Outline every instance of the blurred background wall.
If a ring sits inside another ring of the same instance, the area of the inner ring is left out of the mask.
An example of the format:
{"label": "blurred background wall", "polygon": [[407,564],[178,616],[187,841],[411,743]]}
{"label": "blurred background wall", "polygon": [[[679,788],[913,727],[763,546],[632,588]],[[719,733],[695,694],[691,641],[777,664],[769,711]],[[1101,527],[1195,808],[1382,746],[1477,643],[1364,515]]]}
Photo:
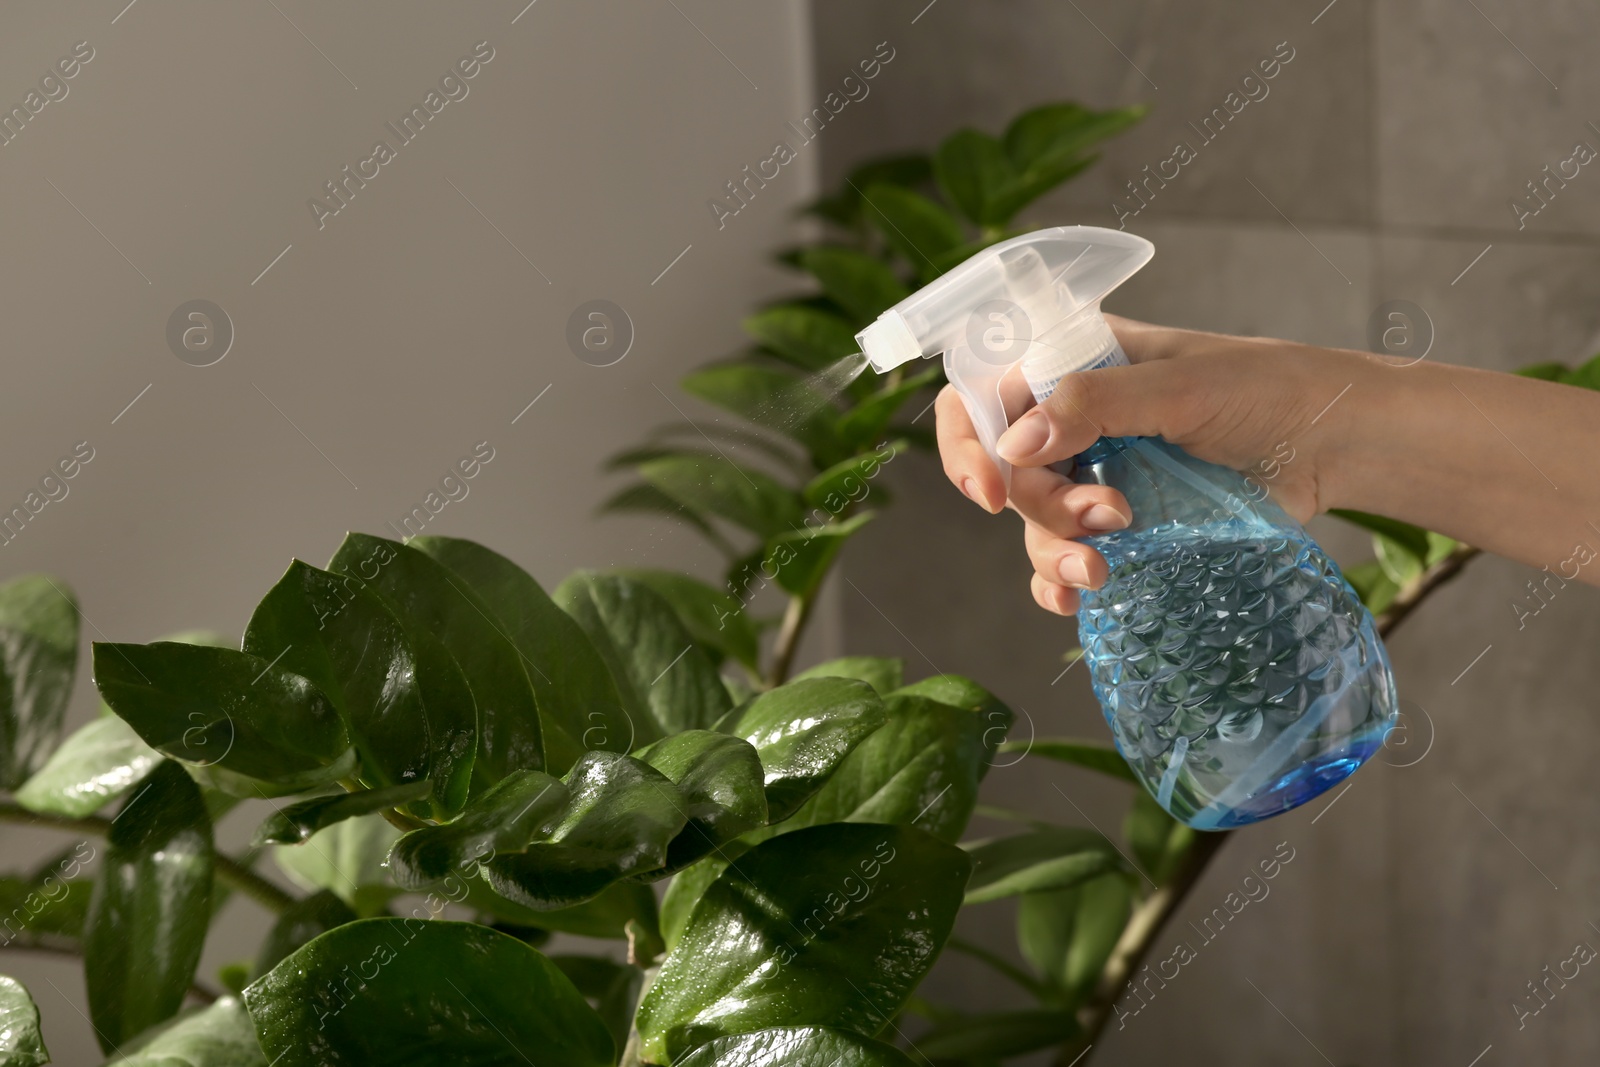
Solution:
{"label": "blurred background wall", "polygon": [[[808,28],[802,3],[479,2],[326,4],[299,0],[113,0],[7,6],[0,16],[0,99],[8,110],[81,41],[90,60],[0,150],[0,299],[7,344],[0,395],[0,500],[20,499],[56,459],[88,440],[95,458],[2,552],[0,574],[44,570],[70,581],[82,603],[84,641],[148,641],[175,630],[205,626],[238,637],[254,604],[295,555],[322,565],[349,528],[386,534],[481,441],[495,456],[428,528],[494,545],[551,587],[573,568],[649,563],[715,572],[716,559],[666,523],[592,516],[615,485],[599,475],[601,460],[679,412],[706,417],[674,384],[691,366],[736,347],[744,311],[785,282],[767,254],[789,238],[792,207],[815,194],[816,153],[804,153],[720,231],[705,203],[784,135],[783,123],[811,106]],[[100,1063],[82,1009],[82,979],[76,962],[8,956],[3,965],[36,992],[57,1063]],[[622,361],[603,368],[579,361],[565,339],[570,314],[591,299],[611,300],[632,320],[634,343]],[[220,363],[194,367],[168,347],[167,320],[181,304],[210,300],[232,319],[234,341]],[[207,948],[200,975],[254,952],[267,920],[258,907],[236,900]],[[379,138],[396,149],[366,186],[342,185],[347,205],[319,220],[307,201],[337,206],[323,183],[360,175]],[[0,834],[6,868],[25,866],[62,840],[6,827]],[[407,144],[392,130],[431,89],[449,100]],[[264,810],[245,804],[221,828],[229,847],[242,845]],[[95,713],[86,654],[69,726]],[[440,79],[476,50],[488,60],[441,92]]]}
{"label": "blurred background wall", "polygon": [[[866,156],[929,147],[964,124],[996,133],[1023,108],[1065,98],[1093,107],[1149,103],[1149,117],[1110,145],[1101,163],[1028,213],[1039,224],[1119,225],[1113,198],[1138,211],[1124,223],[1156,244],[1155,260],[1107,305],[1110,311],[1173,325],[1365,349],[1371,315],[1385,301],[1408,299],[1426,311],[1436,335],[1428,359],[1506,370],[1539,360],[1583,360],[1600,348],[1600,179],[1584,170],[1521,227],[1508,202],[1583,143],[1600,148],[1600,87],[1585,53],[1600,17],[1580,5],[1317,0],[1266,2],[815,0],[818,79],[843,68],[869,42],[893,39],[900,55],[861,117],[826,143],[824,185]],[[1600,854],[1591,832],[1600,809],[1592,772],[1600,747],[1594,695],[1598,592],[1571,585],[1520,630],[1515,610],[1536,570],[1486,559],[1411,618],[1390,644],[1407,713],[1405,737],[1336,796],[1241,833],[1212,866],[1167,940],[1204,945],[1196,959],[1120,1028],[1114,1020],[1095,1063],[1430,1064],[1507,1063],[1588,1063],[1600,1056],[1600,1029],[1586,972],[1520,1031],[1511,1004],[1584,941],[1600,945]],[[946,484],[935,460],[914,456],[888,473],[899,500],[845,561],[844,642],[854,651],[905,655],[912,672],[958,671],[992,683],[1043,735],[1105,736],[1082,668],[1061,674],[1076,628],[1033,607],[1018,519],[983,515]],[[1115,831],[1125,792],[1036,757],[990,771],[988,799]],[[1248,908],[1210,944],[1188,930],[1282,841],[1295,852],[1265,900]],[[1262,58],[1294,56],[1210,144],[1193,131]],[[998,1008],[1018,998],[1001,980],[951,967],[931,997]],[[1179,140],[1198,147],[1197,158],[1141,204],[1124,187],[1170,156]],[[999,903],[963,913],[967,936],[999,947],[1013,942],[1011,911]],[[1345,564],[1371,558],[1367,539],[1328,519],[1313,528]]]}
{"label": "blurred background wall", "polygon": [[[865,156],[932,145],[962,123],[992,130],[1035,102],[1151,103],[1152,114],[1032,219],[1116,226],[1112,200],[1283,42],[1295,57],[1236,121],[1126,224],[1157,243],[1157,259],[1114,301],[1114,311],[1173,324],[1363,348],[1374,309],[1395,298],[1422,306],[1437,333],[1429,358],[1496,368],[1592,354],[1600,321],[1600,179],[1585,172],[1520,229],[1506,202],[1583,140],[1600,145],[1593,69],[1579,53],[1600,17],[1573,3],[1235,3],[864,0],[736,4],[731,0],[318,4],[305,0],[94,2],[8,6],[0,17],[0,100],[8,109],[81,41],[93,57],[0,151],[0,297],[10,342],[0,394],[0,493],[18,497],[81,440],[96,458],[6,551],[3,574],[44,569],[68,579],[82,600],[85,638],[140,641],[199,625],[233,634],[292,555],[321,563],[346,531],[398,523],[455,461],[486,441],[496,457],[429,529],[489,542],[551,585],[574,567],[646,563],[714,571],[715,559],[665,524],[591,518],[608,489],[598,462],[655,423],[705,414],[675,389],[682,371],[736,347],[743,311],[791,283],[767,257],[797,234],[790,210]],[[1098,1062],[1469,1064],[1589,1062],[1600,1052],[1589,973],[1518,1033],[1510,1003],[1600,921],[1591,687],[1599,629],[1595,591],[1572,586],[1520,631],[1512,607],[1533,571],[1491,559],[1435,598],[1391,645],[1409,715],[1406,740],[1335,799],[1239,835],[1195,893],[1179,927],[1211,908],[1282,841],[1295,850],[1268,899],[1252,906],[1098,1052]],[[904,655],[913,674],[958,670],[991,683],[1039,734],[1104,735],[1081,670],[1061,674],[1074,627],[1032,607],[1016,521],[982,516],[948,488],[933,461],[912,457],[889,472],[900,499],[852,548],[810,661],[837,648]],[[880,40],[897,53],[871,91],[721,229],[705,206]],[[1114,830],[1126,793],[1034,757],[991,772],[988,799]],[[493,58],[335,214],[327,189],[481,41]],[[36,992],[59,1063],[95,1063],[76,964],[29,957],[4,963]],[[593,367],[567,347],[568,318],[596,298],[625,310],[635,341],[620,363]],[[233,324],[227,355],[174,353],[167,321],[191,300],[211,300]],[[938,972],[928,993],[969,1006],[1008,1004],[1006,987],[957,963]],[[237,943],[210,943],[201,974],[248,953],[265,926],[259,911],[233,903]],[[1011,912],[999,904],[968,913],[965,934],[1012,955]],[[45,854],[46,839],[7,827],[0,838],[9,867]],[[1365,539],[1327,523],[1317,528],[1345,562],[1366,558]],[[223,830],[238,845],[260,813],[246,807]],[[93,715],[93,690],[82,685],[70,723]]]}

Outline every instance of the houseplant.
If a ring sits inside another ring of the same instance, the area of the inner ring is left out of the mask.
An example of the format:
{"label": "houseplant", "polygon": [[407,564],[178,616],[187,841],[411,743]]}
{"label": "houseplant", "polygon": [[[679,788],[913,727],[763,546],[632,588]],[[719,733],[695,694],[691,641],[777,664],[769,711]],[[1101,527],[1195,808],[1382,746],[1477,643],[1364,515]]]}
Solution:
{"label": "houseplant", "polygon": [[[1124,850],[1095,831],[1030,822],[1021,833],[957,847],[1011,713],[975,681],[947,674],[906,684],[898,661],[855,656],[791,676],[795,652],[830,566],[888,497],[876,475],[904,449],[931,445],[907,407],[938,373],[847,381],[833,367],[854,352],[853,331],[922,280],[1006,235],[1018,210],[1091,163],[1090,147],[1140,116],[1055,105],[1024,114],[999,138],[963,130],[934,153],[866,164],[811,210],[829,226],[828,240],[783,253],[821,292],[764,308],[749,320],[753,351],[693,373],[684,386],[742,421],[668,426],[612,463],[637,475],[607,510],[660,512],[691,524],[729,556],[723,587],[659,570],[573,575],[548,594],[512,561],[466,540],[350,536],[325,569],[295,562],[255,609],[238,646],[196,633],[148,645],[97,643],[92,659],[106,714],[60,740],[78,644],[78,608],[62,581],[35,575],[0,586],[0,818],[58,829],[79,838],[43,865],[0,879],[1,947],[83,955],[94,1029],[105,1051],[120,1063],[219,1065],[458,1062],[907,1065],[910,1032],[920,1058],[979,1065],[1048,1046],[1073,1063],[1106,1022],[1127,978],[1226,835],[1192,835],[1133,789]],[[979,946],[961,946],[1018,984],[1035,1006],[999,1015],[973,1015],[919,1001],[914,990],[947,941],[958,907],[1019,895],[1024,969]],[[1350,575],[1390,628],[1470,559],[1474,550],[1386,519],[1351,514],[1378,536],[1378,560]],[[278,917],[258,955],[213,977],[195,975],[201,946],[220,902],[237,893]],[[29,992],[0,979],[0,1065],[47,1063]],[[212,825],[243,798],[270,799],[274,810],[243,855],[218,850]],[[1037,740],[1030,753],[1126,778],[1120,759],[1103,743]],[[549,948],[557,932],[614,940],[617,952],[581,956]],[[304,891],[290,893],[256,871],[268,852]],[[1542,377],[1600,378],[1596,363],[1572,373],[1546,364]]]}

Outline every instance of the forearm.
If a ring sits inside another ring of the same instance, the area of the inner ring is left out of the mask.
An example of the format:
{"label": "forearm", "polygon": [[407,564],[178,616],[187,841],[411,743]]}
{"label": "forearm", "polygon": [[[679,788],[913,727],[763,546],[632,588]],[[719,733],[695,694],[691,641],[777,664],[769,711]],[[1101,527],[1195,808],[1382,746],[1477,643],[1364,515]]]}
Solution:
{"label": "forearm", "polygon": [[1516,376],[1440,364],[1390,365],[1374,358],[1348,359],[1351,383],[1319,464],[1325,473],[1320,504],[1383,514],[1434,530],[1488,551],[1591,584],[1600,585],[1600,488],[1594,465],[1600,457],[1600,393]]}

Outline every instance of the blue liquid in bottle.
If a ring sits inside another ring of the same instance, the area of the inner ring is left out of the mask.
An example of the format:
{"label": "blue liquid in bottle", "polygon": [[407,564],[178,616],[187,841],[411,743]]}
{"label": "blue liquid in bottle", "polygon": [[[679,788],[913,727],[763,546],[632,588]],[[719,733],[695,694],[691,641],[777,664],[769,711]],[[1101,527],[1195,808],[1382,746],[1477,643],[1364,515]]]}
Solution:
{"label": "blue liquid in bottle", "polygon": [[1372,618],[1336,565],[1290,516],[1235,471],[1199,460],[1158,439],[1104,438],[1076,459],[1076,480],[1113,486],[1127,496],[1134,518],[1129,529],[1085,539],[1106,557],[1110,575],[1101,589],[1083,593],[1078,618],[1086,665],[1120,753],[1165,810],[1196,829],[1221,830],[1250,824],[1307,802],[1348,777],[1379,748],[1398,714],[1392,671]]}

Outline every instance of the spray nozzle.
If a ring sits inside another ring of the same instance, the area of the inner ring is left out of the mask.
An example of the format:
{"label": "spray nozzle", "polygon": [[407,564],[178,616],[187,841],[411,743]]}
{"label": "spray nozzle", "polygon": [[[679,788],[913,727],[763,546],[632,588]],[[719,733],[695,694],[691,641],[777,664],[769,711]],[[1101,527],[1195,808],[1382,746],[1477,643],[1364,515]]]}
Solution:
{"label": "spray nozzle", "polygon": [[877,372],[884,373],[915,358],[944,354],[947,377],[962,395],[984,445],[1008,480],[1010,467],[999,458],[993,445],[1009,423],[999,390],[1000,378],[1018,361],[1037,396],[1046,383],[1051,389],[1063,374],[1090,367],[1117,344],[1098,309],[1102,299],[1145,264],[1155,252],[1149,240],[1121,231],[1079,225],[1038,230],[984,249],[890,309],[856,336],[861,349]]}

